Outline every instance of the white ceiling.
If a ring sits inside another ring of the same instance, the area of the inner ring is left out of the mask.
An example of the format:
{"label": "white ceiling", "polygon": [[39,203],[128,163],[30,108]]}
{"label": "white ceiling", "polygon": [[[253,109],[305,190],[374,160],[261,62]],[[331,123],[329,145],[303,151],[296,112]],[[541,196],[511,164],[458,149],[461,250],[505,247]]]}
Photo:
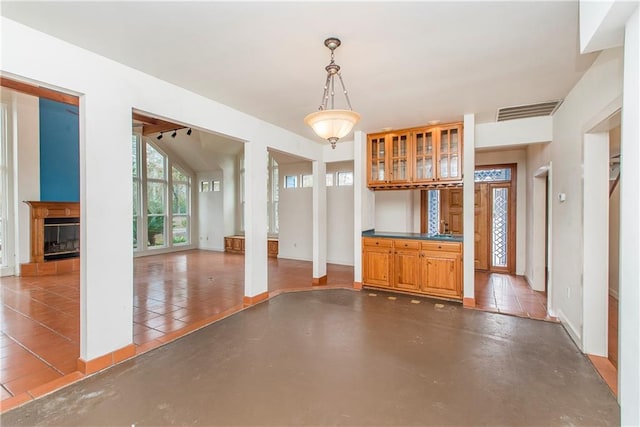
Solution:
{"label": "white ceiling", "polygon": [[327,36],[338,36],[344,44],[336,50],[336,62],[340,65],[355,110],[361,113],[363,119],[355,128],[373,133],[386,127],[401,128],[421,125],[435,119],[444,122],[461,120],[464,113],[476,113],[477,122],[494,121],[497,108],[564,98],[593,60],[594,55],[580,56],[578,46],[578,2],[280,2],[16,2],[2,1],[2,15],[188,89],[314,140],[319,140],[303,123],[304,116],[318,108],[330,53],[322,43]]}

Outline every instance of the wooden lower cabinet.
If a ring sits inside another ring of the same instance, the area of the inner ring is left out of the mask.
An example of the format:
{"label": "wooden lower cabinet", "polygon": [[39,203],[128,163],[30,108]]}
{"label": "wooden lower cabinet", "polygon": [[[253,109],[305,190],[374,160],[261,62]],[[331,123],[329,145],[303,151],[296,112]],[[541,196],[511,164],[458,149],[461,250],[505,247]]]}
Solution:
{"label": "wooden lower cabinet", "polygon": [[[245,240],[244,236],[228,236],[224,238],[225,244],[225,252],[232,253],[244,254],[245,250]],[[269,257],[276,257],[277,259],[279,248],[279,244],[277,239],[273,238],[269,238],[267,242],[267,252]]]}
{"label": "wooden lower cabinet", "polygon": [[420,290],[431,295],[453,298],[461,298],[461,282],[460,271],[461,257],[459,254],[448,252],[425,252],[421,259],[421,267],[422,277]]}
{"label": "wooden lower cabinet", "polygon": [[446,242],[383,238],[363,238],[363,284],[398,291],[408,292],[452,299],[462,299],[462,282],[461,278],[462,250],[462,244],[458,242]]}
{"label": "wooden lower cabinet", "polygon": [[411,249],[399,248],[401,249],[394,249],[393,265],[394,271],[394,278],[393,287],[400,290],[413,291],[419,291],[421,282],[420,266],[420,252],[419,248]]}
{"label": "wooden lower cabinet", "polygon": [[363,281],[366,283],[377,286],[387,287],[391,286],[391,271],[392,251],[390,247],[365,246],[363,252]]}

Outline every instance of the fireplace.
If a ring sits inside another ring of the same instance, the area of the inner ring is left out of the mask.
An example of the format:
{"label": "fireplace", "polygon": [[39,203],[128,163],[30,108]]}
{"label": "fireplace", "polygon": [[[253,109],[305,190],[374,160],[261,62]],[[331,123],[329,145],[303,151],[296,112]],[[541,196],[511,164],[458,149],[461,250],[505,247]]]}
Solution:
{"label": "fireplace", "polygon": [[21,264],[21,276],[34,276],[56,274],[79,270],[80,240],[80,215],[79,202],[51,202],[27,201],[31,212],[30,242],[31,242],[30,263]]}
{"label": "fireplace", "polygon": [[44,260],[46,261],[70,258],[79,256],[80,250],[79,244],[80,234],[80,225],[79,218],[45,218],[44,223]]}

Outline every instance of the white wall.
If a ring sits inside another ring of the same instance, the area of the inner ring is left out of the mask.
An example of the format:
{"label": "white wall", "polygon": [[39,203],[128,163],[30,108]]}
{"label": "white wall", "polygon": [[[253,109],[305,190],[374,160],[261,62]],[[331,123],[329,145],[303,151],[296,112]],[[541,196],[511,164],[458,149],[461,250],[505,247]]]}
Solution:
{"label": "white wall", "polygon": [[[601,121],[605,119],[620,107],[622,91],[622,49],[613,49],[602,52],[567,96],[564,102],[554,116],[553,141],[551,145],[551,158],[553,165],[553,190],[552,221],[553,225],[552,246],[552,268],[553,298],[558,315],[578,345],[582,348],[583,301],[582,282],[582,255],[583,235],[582,213],[583,205],[583,135]],[[566,202],[560,203],[556,197],[558,193],[566,193]]]}
{"label": "white wall", "polygon": [[526,156],[527,160],[526,189],[526,210],[526,248],[525,275],[531,287],[540,291],[544,290],[544,272],[545,234],[546,224],[545,220],[546,198],[546,184],[547,176],[537,178],[533,175],[542,167],[548,167],[550,154],[550,144],[532,144],[527,147]]}
{"label": "white wall", "polygon": [[529,144],[550,141],[552,136],[552,130],[553,116],[544,116],[542,117],[537,117],[496,122],[477,124],[475,128],[475,149],[497,149]]}
{"label": "white wall", "polygon": [[[198,198],[196,219],[198,223],[198,248],[209,250],[224,251],[224,239],[225,235],[224,224],[224,196],[225,192],[222,183],[224,174],[222,170],[215,171],[203,172],[197,174],[195,185],[197,188],[197,198]],[[200,192],[200,182],[207,181],[210,183],[215,180],[221,182],[221,186],[220,191],[216,191]]]}
{"label": "white wall", "polygon": [[476,151],[475,156],[476,166],[487,165],[493,165],[517,163],[516,191],[516,261],[515,272],[519,275],[524,275],[527,255],[526,220],[527,203],[526,182],[527,181],[526,152],[525,148],[518,150],[492,151],[484,151],[480,152]]}
{"label": "white wall", "polygon": [[[2,17],[1,26],[2,70],[9,76],[80,95],[80,156],[82,236],[81,275],[80,355],[83,360],[90,360],[132,343],[133,256],[130,241],[132,203],[130,145],[132,108],[162,117],[168,117],[206,131],[214,132],[247,142],[249,164],[262,165],[268,147],[310,159],[322,159],[322,146],[314,142],[201,96]],[[267,199],[262,168],[248,170],[248,210],[253,226],[247,234],[247,256],[245,260],[245,294],[251,296],[267,290],[266,228],[260,225],[266,221],[266,207],[259,202]]]}
{"label": "white wall", "polygon": [[[375,228],[377,231],[398,232],[419,232],[419,199],[420,201],[419,191],[413,190],[392,190],[388,191],[375,191]],[[418,210],[416,214],[416,204],[418,206]]]}
{"label": "white wall", "polygon": [[[354,241],[352,237],[354,233],[354,186],[339,186],[335,185],[327,188],[327,261],[330,263],[346,265],[353,265],[354,259]],[[353,172],[354,168],[353,161],[328,163],[326,167],[327,173],[345,172]]]}
{"label": "white wall", "polygon": [[20,93],[2,88],[2,102],[7,104],[7,119],[9,131],[9,144],[12,145],[14,155],[13,180],[13,191],[16,210],[14,214],[17,219],[15,226],[15,239],[16,265],[18,269],[20,264],[30,262],[30,208],[22,201],[40,201],[39,115],[39,101],[37,97]]}
{"label": "white wall", "polygon": [[[301,175],[312,174],[312,163],[305,161],[295,163],[279,164],[279,178],[280,182],[279,201],[279,258],[283,258],[300,260],[311,261],[313,256],[312,239],[312,188],[301,188]],[[284,180],[287,175],[298,175],[298,188],[284,188]]]}

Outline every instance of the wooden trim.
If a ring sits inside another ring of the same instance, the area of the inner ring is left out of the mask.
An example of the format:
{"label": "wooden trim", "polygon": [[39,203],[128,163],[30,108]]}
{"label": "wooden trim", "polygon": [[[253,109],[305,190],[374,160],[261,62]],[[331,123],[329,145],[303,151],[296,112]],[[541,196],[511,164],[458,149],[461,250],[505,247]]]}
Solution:
{"label": "wooden trim", "polygon": [[2,400],[1,405],[0,413],[4,414],[10,410],[23,405],[24,404],[33,400],[33,398],[28,392],[24,392],[15,396]]}
{"label": "wooden trim", "polygon": [[244,296],[243,299],[243,306],[246,307],[252,306],[261,302],[268,299],[269,298],[269,294],[268,292],[264,292],[254,296]]}
{"label": "wooden trim", "polygon": [[[80,206],[79,202],[52,202],[30,201],[23,202],[30,206],[30,216],[31,220],[30,225],[30,263],[44,263],[44,226],[46,218],[80,218]],[[46,268],[45,274],[34,274],[36,275],[57,274],[50,271],[56,268],[51,266]]]}
{"label": "wooden trim", "polygon": [[23,93],[41,98],[49,99],[55,101],[76,106],[79,106],[79,97],[50,89],[6,78],[7,77],[0,77],[0,86],[4,87]]}
{"label": "wooden trim", "polygon": [[[508,241],[507,268],[496,268],[491,266],[491,261],[489,261],[489,271],[500,272],[505,272],[511,274],[515,274],[516,265],[516,251],[517,243],[516,239],[517,221],[517,163],[509,163],[506,164],[476,165],[475,170],[503,168],[511,168],[511,179],[509,182],[505,181],[501,182],[486,182],[488,186],[489,211],[488,216],[489,226],[488,230],[490,235],[491,229],[491,218],[492,210],[491,206],[492,194],[491,190],[494,188],[504,187],[509,188],[509,220]],[[490,248],[491,246],[490,236],[487,241]],[[489,255],[491,258],[491,251],[489,250]]]}
{"label": "wooden trim", "polygon": [[362,282],[355,282],[354,280],[353,284],[353,288],[357,290],[362,290],[363,286]]}
{"label": "wooden trim", "polygon": [[613,394],[617,397],[618,395],[618,371],[608,358],[594,355],[590,354],[586,354],[598,373],[606,383],[609,387]]}
{"label": "wooden trim", "polygon": [[147,136],[151,134],[176,130],[185,129],[187,128],[187,126],[160,119],[142,114],[134,111],[132,114],[132,119],[143,123],[143,130],[142,132],[143,136]]}
{"label": "wooden trim", "polygon": [[315,286],[326,286],[327,284],[327,275],[322,276],[317,278],[316,277],[312,278],[312,285]]}
{"label": "wooden trim", "polygon": [[471,298],[465,297],[463,299],[463,307],[468,308],[474,308],[476,307],[476,303],[475,298]]}
{"label": "wooden trim", "polygon": [[421,190],[420,193],[420,233],[428,233],[428,190]]}
{"label": "wooden trim", "polygon": [[112,365],[112,353],[108,353],[104,355],[87,361],[81,358],[78,359],[77,364],[77,370],[81,372],[86,375],[97,372],[106,368]]}
{"label": "wooden trim", "polygon": [[20,265],[20,277],[35,277],[60,274],[65,273],[75,272],[80,270],[80,261],[79,257],[35,263],[25,263]]}
{"label": "wooden trim", "polygon": [[80,357],[77,361],[77,370],[83,374],[88,375],[107,368],[129,358],[136,356],[136,348],[135,344],[130,344],[126,346],[93,359],[86,361]]}

